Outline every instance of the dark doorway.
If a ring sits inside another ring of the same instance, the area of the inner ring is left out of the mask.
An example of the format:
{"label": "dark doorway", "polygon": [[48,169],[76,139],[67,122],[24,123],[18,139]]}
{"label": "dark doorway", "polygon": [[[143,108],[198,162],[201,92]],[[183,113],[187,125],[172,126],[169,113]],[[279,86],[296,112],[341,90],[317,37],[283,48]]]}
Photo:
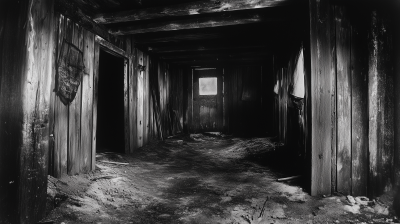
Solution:
{"label": "dark doorway", "polygon": [[124,58],[112,55],[100,49],[99,68],[98,97],[97,138],[97,152],[124,152],[125,141],[124,134]]}

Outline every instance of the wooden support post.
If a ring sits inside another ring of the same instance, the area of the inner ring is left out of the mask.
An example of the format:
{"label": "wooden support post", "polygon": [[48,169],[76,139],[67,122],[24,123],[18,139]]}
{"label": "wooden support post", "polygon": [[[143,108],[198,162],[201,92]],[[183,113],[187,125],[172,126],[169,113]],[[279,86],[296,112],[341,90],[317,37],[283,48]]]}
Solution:
{"label": "wooden support post", "polygon": [[41,220],[45,214],[48,166],[49,125],[48,121],[52,78],[54,69],[54,47],[56,40],[54,29],[54,20],[53,1],[23,0],[19,1],[0,1],[0,8],[0,65],[0,157],[0,219],[2,223],[35,223]]}
{"label": "wooden support post", "polygon": [[311,64],[311,141],[311,157],[312,161],[311,164],[312,168],[311,175],[311,195],[331,194],[331,137],[332,133],[331,120],[331,78],[335,75],[335,71],[332,65],[330,33],[331,19],[331,6],[329,0],[310,0],[310,42]]}

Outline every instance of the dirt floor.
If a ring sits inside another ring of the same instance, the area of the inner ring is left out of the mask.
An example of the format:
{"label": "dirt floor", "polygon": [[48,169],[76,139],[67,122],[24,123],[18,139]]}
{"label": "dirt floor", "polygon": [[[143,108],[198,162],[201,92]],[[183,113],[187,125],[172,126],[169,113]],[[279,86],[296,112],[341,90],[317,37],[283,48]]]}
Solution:
{"label": "dirt floor", "polygon": [[[48,190],[48,216],[42,223],[177,223],[247,223],[251,224],[264,223],[396,223],[398,219],[390,214],[390,195],[373,201],[362,197],[356,198],[341,196],[310,197],[301,187],[301,178],[292,183],[278,182],[277,178],[292,176],[301,173],[301,166],[287,157],[283,147],[268,138],[236,138],[228,136],[218,136],[198,134],[169,139],[163,142],[153,142],[131,155],[126,155],[104,152],[99,152],[96,157],[96,169],[88,174],[66,177],[59,180],[49,177]],[[123,164],[114,164],[108,162],[117,162]]]}

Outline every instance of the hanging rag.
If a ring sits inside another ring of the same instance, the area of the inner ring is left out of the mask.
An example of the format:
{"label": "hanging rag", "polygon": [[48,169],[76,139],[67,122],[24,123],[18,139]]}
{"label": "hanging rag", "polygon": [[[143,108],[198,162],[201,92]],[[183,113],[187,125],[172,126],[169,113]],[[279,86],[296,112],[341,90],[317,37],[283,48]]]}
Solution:
{"label": "hanging rag", "polygon": [[57,69],[55,87],[54,91],[64,105],[69,105],[73,101],[75,97],[82,79],[83,74],[85,71],[83,60],[83,53],[77,47],[70,43],[65,40],[64,39],[61,50],[57,64]]}

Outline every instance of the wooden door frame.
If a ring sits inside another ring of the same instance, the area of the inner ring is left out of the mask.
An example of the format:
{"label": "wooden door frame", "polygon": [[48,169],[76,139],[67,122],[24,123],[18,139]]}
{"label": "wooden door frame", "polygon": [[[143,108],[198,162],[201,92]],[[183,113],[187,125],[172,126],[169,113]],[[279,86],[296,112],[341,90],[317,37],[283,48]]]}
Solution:
{"label": "wooden door frame", "polygon": [[125,154],[129,152],[129,137],[130,133],[129,124],[129,110],[128,89],[129,81],[128,83],[129,70],[128,68],[131,60],[129,56],[125,51],[110,43],[101,37],[96,35],[95,40],[94,52],[95,51],[94,57],[95,63],[94,80],[93,84],[94,88],[93,111],[93,127],[92,158],[92,170],[96,169],[95,168],[96,146],[97,122],[97,113],[98,91],[99,69],[99,63],[100,49],[114,56],[124,59],[124,122],[125,143],[124,141]]}

